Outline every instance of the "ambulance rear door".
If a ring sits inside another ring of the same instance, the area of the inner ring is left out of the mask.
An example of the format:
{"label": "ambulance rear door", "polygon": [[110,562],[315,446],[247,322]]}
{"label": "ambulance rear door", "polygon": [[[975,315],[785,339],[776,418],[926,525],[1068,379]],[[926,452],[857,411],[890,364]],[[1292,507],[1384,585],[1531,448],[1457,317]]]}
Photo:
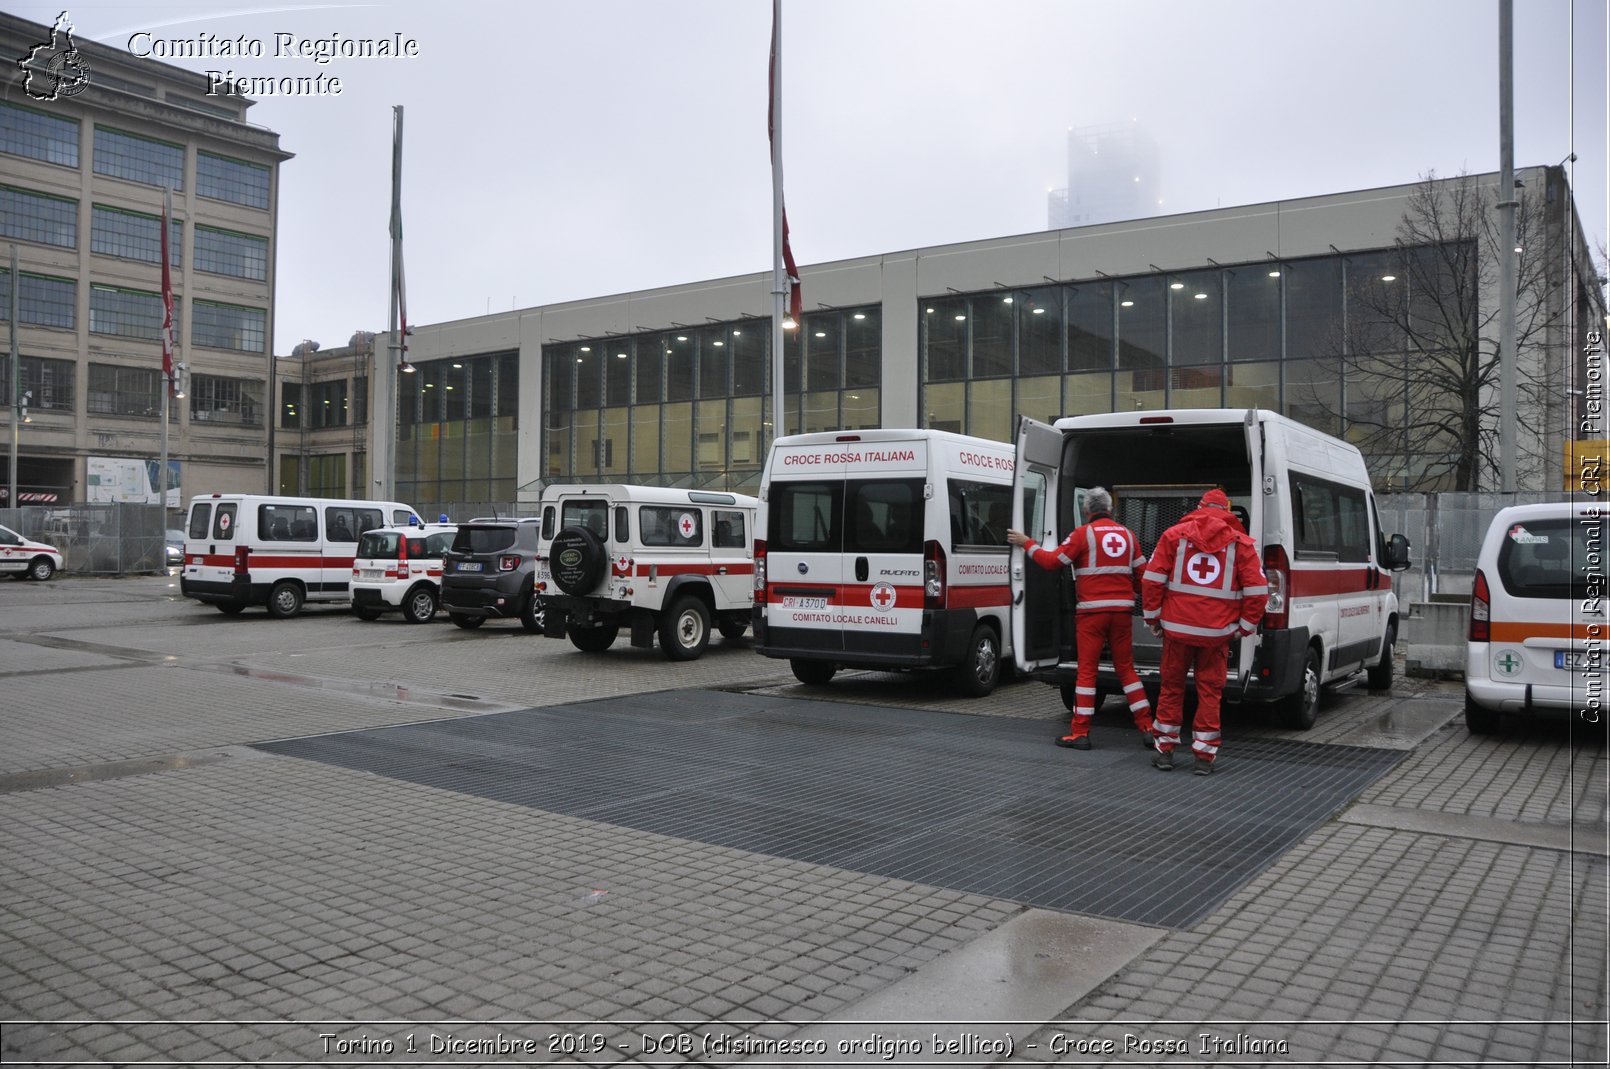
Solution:
{"label": "ambulance rear door", "polygon": [[[1012,547],[1010,558],[1012,648],[1018,669],[1025,671],[1057,665],[1062,644],[1063,607],[1067,599],[1065,588],[1072,578],[1067,569],[1048,571],[1027,560],[1021,547]],[[1013,489],[1012,526],[1043,545],[1055,547],[1060,542],[1054,529],[1059,470],[1063,451],[1063,433],[1056,428],[1024,416],[1019,421]]]}

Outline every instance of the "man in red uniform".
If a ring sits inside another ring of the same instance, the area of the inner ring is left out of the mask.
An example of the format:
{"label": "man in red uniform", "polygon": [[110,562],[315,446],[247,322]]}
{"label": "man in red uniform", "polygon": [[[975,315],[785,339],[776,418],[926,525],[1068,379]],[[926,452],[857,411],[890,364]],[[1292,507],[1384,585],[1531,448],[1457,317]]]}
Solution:
{"label": "man in red uniform", "polygon": [[1163,533],[1142,577],[1143,615],[1154,633],[1164,636],[1159,702],[1154,727],[1158,752],[1152,763],[1164,772],[1173,768],[1173,751],[1180,741],[1186,673],[1194,667],[1198,704],[1193,726],[1194,773],[1210,775],[1220,744],[1220,705],[1227,674],[1228,649],[1232,639],[1254,633],[1263,616],[1269,588],[1252,539],[1232,520],[1227,494],[1215,488],[1202,496],[1199,507]]}
{"label": "man in red uniform", "polygon": [[1090,750],[1089,730],[1094,716],[1098,667],[1104,645],[1111,648],[1114,670],[1121,683],[1134,721],[1148,747],[1152,738],[1151,709],[1133,662],[1131,622],[1140,572],[1146,563],[1135,534],[1111,517],[1111,496],[1099,486],[1086,493],[1085,510],[1089,521],[1074,530],[1054,551],[1041,548],[1020,531],[1009,530],[1006,537],[1011,544],[1024,547],[1025,555],[1049,571],[1071,565],[1076,583],[1077,659],[1076,699],[1069,733],[1056,741],[1059,746]]}

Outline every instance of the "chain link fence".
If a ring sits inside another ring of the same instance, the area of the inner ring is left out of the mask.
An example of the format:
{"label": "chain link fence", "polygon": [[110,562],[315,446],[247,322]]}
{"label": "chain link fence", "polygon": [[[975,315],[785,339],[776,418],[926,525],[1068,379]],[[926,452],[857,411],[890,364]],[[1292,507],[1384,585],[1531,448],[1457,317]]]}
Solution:
{"label": "chain link fence", "polygon": [[76,574],[99,575],[163,574],[167,569],[164,508],[155,504],[76,504],[0,509],[0,523],[29,539],[55,546],[64,556],[63,571]]}

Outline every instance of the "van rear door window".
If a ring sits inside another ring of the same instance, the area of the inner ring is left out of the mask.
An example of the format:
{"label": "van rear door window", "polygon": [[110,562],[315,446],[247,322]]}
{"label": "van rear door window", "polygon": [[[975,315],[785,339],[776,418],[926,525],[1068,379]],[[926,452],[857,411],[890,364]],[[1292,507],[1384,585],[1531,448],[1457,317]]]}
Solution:
{"label": "van rear door window", "polygon": [[851,481],[846,488],[846,512],[849,518],[845,531],[845,553],[921,553],[923,546],[923,481],[916,479]]}
{"label": "van rear door window", "polygon": [[786,550],[810,552],[839,552],[843,547],[842,524],[844,484],[840,482],[779,482],[772,485],[769,500],[768,539],[773,547]]}
{"label": "van rear door window", "polygon": [[562,501],[561,508],[560,527],[584,527],[594,532],[601,539],[608,539],[609,503],[601,500],[574,499]]}
{"label": "van rear door window", "polygon": [[223,503],[218,506],[214,520],[213,539],[231,541],[235,538],[237,503]]}
{"label": "van rear door window", "polygon": [[[1603,595],[1605,588],[1604,551],[1591,524],[1563,518],[1534,520],[1511,524],[1504,534],[1498,556],[1498,573],[1504,589],[1513,596],[1528,598],[1566,598],[1582,600]],[[1595,545],[1590,549],[1589,534],[1594,533]]]}
{"label": "van rear door window", "polygon": [[208,534],[212,517],[212,504],[197,502],[192,507],[188,531],[189,537],[193,539],[205,539]]}

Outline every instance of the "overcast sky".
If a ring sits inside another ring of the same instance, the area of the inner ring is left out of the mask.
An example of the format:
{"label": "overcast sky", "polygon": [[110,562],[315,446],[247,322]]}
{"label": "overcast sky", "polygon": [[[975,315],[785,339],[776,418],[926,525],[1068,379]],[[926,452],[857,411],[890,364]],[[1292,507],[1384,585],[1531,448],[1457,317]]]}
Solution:
{"label": "overcast sky", "polygon": [[[296,156],[281,167],[276,353],[310,337],[329,347],[387,323],[391,105],[405,105],[404,209],[410,322],[423,323],[770,269],[770,177],[764,118],[770,7],[766,0],[621,0],[277,5],[96,0],[69,6],[78,34],[120,48],[141,30],[165,39],[244,36],[264,42],[264,59],[176,59],[182,67],[256,75],[340,77],[341,95],[262,98],[249,114]],[[785,177],[793,246],[801,264],[1045,229],[1047,188],[1066,186],[1066,128],[1135,119],[1161,146],[1163,211],[1169,213],[1382,186],[1498,166],[1497,0],[1357,0],[1340,3],[1028,0],[783,0]],[[1575,149],[1574,185],[1590,244],[1606,240],[1606,33],[1604,0],[1517,0],[1515,22],[1516,166],[1557,164]],[[338,59],[325,65],[273,55],[276,35],[414,38],[417,59]],[[10,11],[49,25],[65,1],[13,3]]]}

